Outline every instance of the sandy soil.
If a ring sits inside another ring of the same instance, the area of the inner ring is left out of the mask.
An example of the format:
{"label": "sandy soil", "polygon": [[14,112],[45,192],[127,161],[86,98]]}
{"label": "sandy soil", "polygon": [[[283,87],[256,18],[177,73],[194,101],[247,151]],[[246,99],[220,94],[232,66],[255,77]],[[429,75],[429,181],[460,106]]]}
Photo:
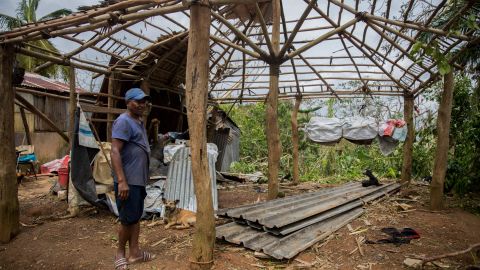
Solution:
{"label": "sandy soil", "polygon": [[[294,260],[281,262],[273,260],[255,258],[253,252],[230,244],[217,241],[215,249],[215,269],[397,269],[404,269],[403,261],[408,257],[429,256],[465,249],[471,244],[480,242],[480,217],[452,207],[440,212],[431,212],[427,210],[428,188],[423,186],[414,186],[415,191],[406,198],[413,201],[398,201],[396,195],[367,207],[366,214],[351,223],[351,228],[360,233],[352,235],[348,228],[343,228],[326,240],[301,253]],[[59,219],[65,212],[68,204],[47,193],[56,178],[42,178],[37,181],[33,180],[24,181],[19,188],[19,199],[21,207],[21,233],[7,245],[0,245],[0,269],[113,269],[113,258],[116,246],[116,219],[110,213],[87,207],[82,209],[79,217],[70,219]],[[142,264],[131,265],[129,269],[188,269],[191,240],[195,229],[181,230],[165,230],[162,225],[149,226],[153,222],[149,220],[141,223],[141,245],[158,256],[154,261]],[[257,185],[251,184],[222,184],[219,193],[220,208],[252,203],[265,199],[265,185]],[[420,233],[421,238],[409,244],[398,246],[391,244],[372,245],[362,244],[363,257],[357,249],[355,237],[363,237],[373,240],[384,237],[380,231],[382,227],[413,228]],[[466,266],[474,263],[474,253],[442,260],[438,265],[452,269],[462,269]],[[283,186],[286,195],[321,188],[321,184],[305,183],[297,187]],[[397,204],[404,203],[410,205],[406,212]],[[456,205],[453,199],[447,199],[447,204]],[[438,266],[427,266],[432,269]]]}

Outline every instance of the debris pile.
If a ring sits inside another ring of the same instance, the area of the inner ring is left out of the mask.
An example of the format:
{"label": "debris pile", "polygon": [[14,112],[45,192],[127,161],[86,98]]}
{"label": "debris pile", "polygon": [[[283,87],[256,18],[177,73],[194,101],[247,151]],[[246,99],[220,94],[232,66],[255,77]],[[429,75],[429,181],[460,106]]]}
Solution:
{"label": "debris pile", "polygon": [[217,214],[222,217],[230,218],[234,221],[217,227],[216,232],[217,238],[266,254],[277,259],[290,259],[302,251],[327,237],[356,218],[363,214],[364,210],[362,206],[366,203],[396,191],[400,188],[399,184],[391,183],[378,186],[362,187],[361,183],[354,182],[338,187],[323,189],[318,191],[235,208],[220,210]]}

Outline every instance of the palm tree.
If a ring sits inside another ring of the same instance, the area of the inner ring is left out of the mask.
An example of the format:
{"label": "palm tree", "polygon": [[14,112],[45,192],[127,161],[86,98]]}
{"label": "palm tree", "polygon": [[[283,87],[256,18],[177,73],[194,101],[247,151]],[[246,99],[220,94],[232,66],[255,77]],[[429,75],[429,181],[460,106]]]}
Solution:
{"label": "palm tree", "polygon": [[[20,0],[16,10],[16,17],[9,16],[0,13],[0,31],[11,30],[25,24],[33,23],[57,18],[71,14],[73,12],[68,9],[60,9],[52,12],[44,16],[37,20],[37,10],[40,0]],[[64,79],[68,78],[69,69],[64,66],[53,65],[39,70],[36,72],[44,76],[56,78],[63,77]],[[45,63],[46,61],[23,55],[17,55],[17,60],[25,70],[33,72],[35,68]],[[34,47],[37,47],[52,52],[52,54],[60,52],[49,40],[38,40],[36,41],[30,41],[26,43],[32,46],[26,46],[27,49],[40,51]],[[43,50],[39,52],[46,53]]]}

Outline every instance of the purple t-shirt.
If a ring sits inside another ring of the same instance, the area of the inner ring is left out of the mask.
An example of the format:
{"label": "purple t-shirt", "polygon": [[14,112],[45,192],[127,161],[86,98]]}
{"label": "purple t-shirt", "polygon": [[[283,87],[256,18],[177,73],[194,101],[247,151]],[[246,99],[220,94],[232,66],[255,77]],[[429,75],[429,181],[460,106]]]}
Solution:
{"label": "purple t-shirt", "polygon": [[[150,149],[146,132],[142,122],[134,119],[127,112],[120,115],[114,122],[112,128],[112,138],[122,140],[124,144],[120,154],[124,172],[127,182],[130,185],[145,186],[149,177],[149,161]],[[118,183],[117,177],[113,171],[114,182]]]}

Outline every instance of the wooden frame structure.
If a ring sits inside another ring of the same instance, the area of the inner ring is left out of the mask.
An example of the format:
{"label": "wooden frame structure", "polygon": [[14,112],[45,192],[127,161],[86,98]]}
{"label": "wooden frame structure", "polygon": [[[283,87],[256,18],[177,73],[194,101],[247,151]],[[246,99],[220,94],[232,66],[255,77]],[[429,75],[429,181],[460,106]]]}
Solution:
{"label": "wooden frame structure", "polygon": [[[20,27],[11,31],[0,33],[0,45],[4,54],[14,46],[15,52],[49,61],[41,67],[58,64],[93,72],[95,77],[104,75],[113,80],[146,81],[151,87],[186,96],[189,122],[193,126],[192,117],[203,123],[206,114],[194,115],[206,107],[206,94],[213,101],[220,103],[253,102],[266,102],[267,132],[269,155],[269,198],[277,197],[280,148],[277,119],[277,100],[325,98],[345,98],[369,95],[376,96],[404,96],[410,101],[441,78],[435,60],[426,57],[419,61],[408,54],[414,44],[425,32],[431,35],[429,42],[438,43],[442,53],[457,55],[471,42],[478,42],[471,32],[461,33],[448,31],[454,22],[441,29],[431,26],[432,19],[446,7],[446,0],[435,0],[434,4],[421,0],[384,1],[338,0],[297,0],[293,1],[269,0],[132,0],[86,8],[70,16]],[[203,135],[192,143],[195,185],[207,190],[205,174],[205,141]],[[54,38],[68,43],[75,49],[59,54],[34,47],[29,41]],[[208,265],[213,255],[201,252],[195,254],[195,261]],[[412,158],[413,128],[409,132],[405,156]],[[469,15],[472,0],[465,5],[455,20]],[[203,202],[212,202],[209,193],[200,191],[196,197]],[[405,107],[406,119],[412,119],[412,105],[409,101]],[[187,57],[181,55],[177,48],[184,45],[189,44]],[[213,216],[212,208],[206,207],[202,215]],[[195,21],[209,24],[208,29],[191,23]],[[158,48],[167,48],[161,56],[154,52]],[[113,104],[114,94],[109,90],[109,105]],[[206,224],[211,231],[211,222],[206,219],[198,225]],[[6,61],[1,74],[8,76]],[[209,244],[202,247],[210,249],[211,239],[204,234]],[[175,55],[184,60],[172,61],[170,57]],[[199,57],[199,53],[208,54],[208,59]],[[191,129],[203,134],[201,127]],[[99,55],[95,61],[87,55]],[[402,168],[403,172],[410,173],[409,168]],[[111,58],[118,59],[114,64],[110,63]],[[0,171],[10,170],[3,165]],[[153,75],[162,76],[160,82]],[[7,86],[1,91],[12,91]],[[11,174],[1,174],[2,179]],[[173,42],[173,47],[165,47]],[[452,63],[457,69],[462,67]],[[194,98],[201,93],[201,98]]]}

